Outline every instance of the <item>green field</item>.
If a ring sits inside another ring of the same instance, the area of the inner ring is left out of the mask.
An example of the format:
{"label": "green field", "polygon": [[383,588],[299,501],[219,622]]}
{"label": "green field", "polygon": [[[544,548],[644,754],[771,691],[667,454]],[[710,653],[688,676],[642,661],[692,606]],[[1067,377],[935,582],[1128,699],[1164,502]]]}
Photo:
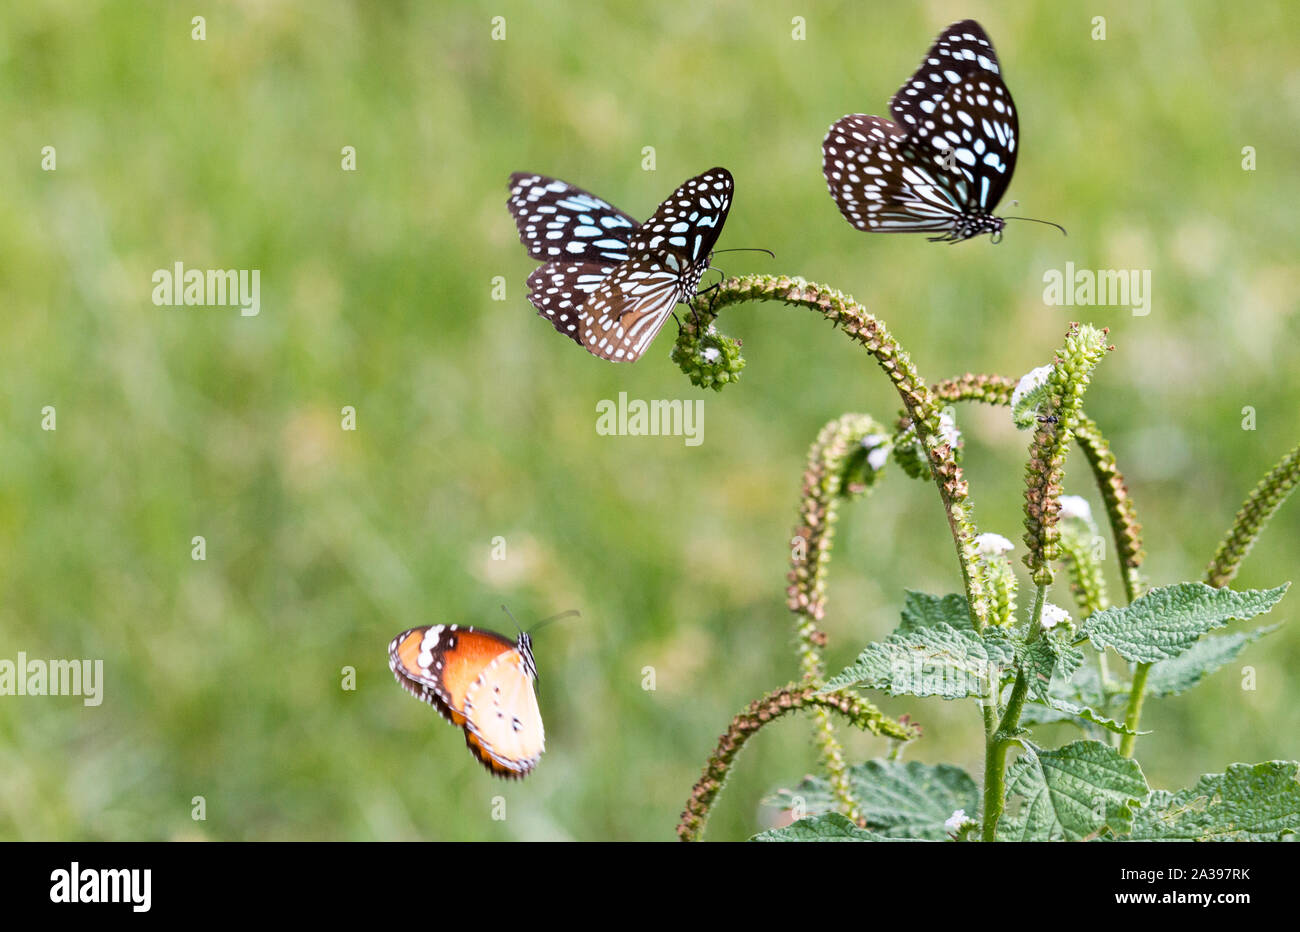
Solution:
{"label": "green field", "polygon": [[[669,358],[673,324],[634,366],[606,364],[556,334],[526,302],[527,257],[505,208],[507,176],[522,169],[569,179],[643,218],[685,178],[721,164],[736,176],[736,198],[718,246],[773,249],[717,257],[726,273],[783,272],[843,289],[886,322],[928,380],[981,370],[1016,377],[1050,361],[1071,319],[1109,327],[1116,350],[1098,369],[1085,404],[1111,442],[1138,506],[1154,585],[1198,578],[1245,494],[1298,437],[1300,392],[1296,194],[1300,162],[1300,35],[1291,3],[795,3],[246,3],[9,3],[0,15],[0,190],[0,657],[102,658],[103,704],[87,708],[78,697],[0,697],[0,840],[221,839],[670,839],[684,800],[731,715],[798,672],[784,577],[806,449],[823,423],[850,409],[893,423],[899,398],[869,358],[813,315],[771,304],[730,309],[720,321],[749,361],[739,384],[717,394],[693,388]],[[1020,113],[1022,151],[1003,212],[1057,221],[1070,232],[1013,222],[1000,245],[857,233],[840,217],[821,177],[821,136],[843,113],[880,113],[943,25],[971,15],[993,36]],[[525,623],[573,607],[583,616],[548,627],[535,642],[548,752],[526,782],[493,781],[464,750],[461,735],[394,685],[384,648],[401,629],[440,621],[510,630],[502,602]],[[1148,702],[1139,754],[1152,787],[1176,789],[1231,762],[1300,757],[1300,633],[1290,596],[1270,620],[1288,622],[1188,696]],[[843,511],[825,626],[833,670],[894,627],[905,589],[956,592],[962,583],[936,490],[892,468],[874,496]],[[786,719],[750,744],[710,824],[709,838],[743,839],[771,823],[761,798],[818,767],[808,720]],[[1026,444],[1003,409],[959,410],[979,528],[1020,541]],[[983,736],[968,704],[874,697],[926,726],[908,758],[982,769]],[[153,304],[151,275],[174,266],[260,270],[261,311]],[[595,405],[623,392],[636,399],[704,399],[704,440],[598,435]],[[1151,309],[1046,306],[1042,275],[1070,262],[1080,269],[1151,269]],[[1234,585],[1265,588],[1299,576],[1300,521],[1293,501],[1272,524]],[[1100,506],[1094,483],[1076,456],[1066,486]],[[841,733],[854,760],[883,754],[883,740]],[[342,408],[355,407],[357,430],[341,430]],[[356,147],[356,172],[340,168],[345,146]]]}

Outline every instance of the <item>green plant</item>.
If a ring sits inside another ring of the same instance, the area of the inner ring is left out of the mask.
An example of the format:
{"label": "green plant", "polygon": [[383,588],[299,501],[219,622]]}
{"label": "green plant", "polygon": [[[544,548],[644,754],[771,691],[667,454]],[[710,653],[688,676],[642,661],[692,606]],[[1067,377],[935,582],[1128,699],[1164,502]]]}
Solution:
{"label": "green plant", "polygon": [[[791,825],[756,836],[761,840],[885,840],[1275,839],[1300,829],[1300,762],[1233,764],[1178,793],[1151,789],[1134,755],[1145,697],[1181,694],[1230,661],[1271,627],[1207,637],[1212,631],[1271,611],[1290,586],[1238,592],[1225,588],[1266,523],[1300,479],[1300,446],[1288,454],[1250,495],[1211,563],[1205,581],[1146,588],[1140,526],[1122,474],[1099,428],[1083,412],[1082,400],[1093,372],[1109,351],[1107,331],[1073,323],[1053,360],[1019,380],[970,374],[928,386],[883,323],[840,292],[793,277],[747,276],[728,280],[696,303],[679,334],[673,357],[695,384],[719,389],[737,380],[744,363],[737,344],[719,333],[713,321],[724,307],[751,301],[778,301],[820,313],[868,351],[899,392],[903,411],[892,431],[866,415],[847,414],[826,425],[811,448],[792,551],[787,604],[796,617],[801,683],[768,694],[735,719],[707,763],[677,828],[682,840],[700,839],[711,807],[747,738],[785,712],[810,710],[826,776],[810,778],[771,799],[797,817]],[[886,639],[866,645],[854,665],[827,679],[821,657],[825,588],[838,506],[876,489],[890,457],[908,475],[936,483],[962,573],[964,592],[940,596],[908,591],[899,626]],[[1026,468],[1024,558],[1034,590],[1023,600],[1009,558],[1012,542],[996,534],[980,534],[960,460],[962,440],[947,406],[957,401],[1009,406],[1016,426],[1032,431]],[[958,767],[901,761],[903,747],[921,733],[909,720],[892,721],[855,693],[859,690],[972,702],[980,718],[985,748],[983,787]],[[1125,604],[1111,605],[1102,569],[1104,542],[1083,499],[1063,494],[1070,441],[1077,443],[1099,488],[1121,570]],[[888,758],[848,766],[835,735],[832,714],[893,741]],[[1060,721],[1079,727],[1084,737],[1055,749],[1037,744],[1032,728]],[[1074,601],[1074,615],[1048,599],[1063,569]]]}

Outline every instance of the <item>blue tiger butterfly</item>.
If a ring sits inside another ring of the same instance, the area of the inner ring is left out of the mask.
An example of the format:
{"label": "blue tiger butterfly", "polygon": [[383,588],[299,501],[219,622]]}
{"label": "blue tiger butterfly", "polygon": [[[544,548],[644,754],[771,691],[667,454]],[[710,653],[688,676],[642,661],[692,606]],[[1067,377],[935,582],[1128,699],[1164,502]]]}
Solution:
{"label": "blue tiger butterfly", "polygon": [[508,206],[529,256],[545,262],[528,277],[530,303],[558,330],[598,357],[613,361],[632,362],[641,356],[677,304],[693,299],[733,200],[734,181],[727,169],[715,167],[682,183],[643,224],[599,198],[564,181],[536,174],[516,173],[511,176]]}
{"label": "blue tiger butterfly", "polygon": [[978,23],[967,19],[949,26],[939,35],[919,67],[889,102],[893,121],[864,114],[846,115],[831,126],[823,142],[823,172],[831,194],[843,215],[858,229],[869,232],[931,232],[931,241],[958,242],[989,232],[997,242],[1008,218],[992,215],[1008,186],[1015,168],[1019,139],[1018,117],[991,41]]}

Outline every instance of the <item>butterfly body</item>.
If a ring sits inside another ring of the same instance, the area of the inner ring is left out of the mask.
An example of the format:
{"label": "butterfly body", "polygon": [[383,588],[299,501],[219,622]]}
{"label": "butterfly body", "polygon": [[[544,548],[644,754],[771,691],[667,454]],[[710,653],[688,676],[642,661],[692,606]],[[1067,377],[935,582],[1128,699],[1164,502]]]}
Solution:
{"label": "butterfly body", "polygon": [[858,229],[869,232],[929,232],[933,241],[959,242],[988,232],[998,239],[1006,222],[993,214],[1014,173],[1019,134],[1018,118],[991,42],[977,22],[966,20],[949,26],[936,40],[919,68],[890,101],[891,120],[855,113],[833,123],[823,143],[823,170],[828,187],[842,214]]}
{"label": "butterfly body", "polygon": [[508,206],[531,257],[545,262],[528,277],[529,301],[554,327],[593,354],[612,361],[634,361],[641,356],[677,304],[693,299],[730,207],[735,182],[725,168],[714,168],[683,183],[643,224],[601,199],[561,180],[522,172],[511,176]]}
{"label": "butterfly body", "polygon": [[389,642],[389,666],[401,687],[434,707],[446,720],[464,729],[466,744],[480,762],[495,775],[507,778],[523,778],[535,767],[545,746],[544,730],[535,692],[537,670],[528,633],[521,633],[515,641],[488,630],[456,625],[433,625],[407,630]]}

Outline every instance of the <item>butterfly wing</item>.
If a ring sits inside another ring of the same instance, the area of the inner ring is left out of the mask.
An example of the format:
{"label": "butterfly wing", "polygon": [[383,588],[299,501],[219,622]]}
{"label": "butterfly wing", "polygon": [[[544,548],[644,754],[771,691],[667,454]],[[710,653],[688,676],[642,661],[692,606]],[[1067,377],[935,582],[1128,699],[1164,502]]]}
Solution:
{"label": "butterfly wing", "polygon": [[446,647],[443,636],[448,626],[437,625],[414,628],[401,633],[391,641],[388,648],[390,669],[401,686],[417,698],[432,705],[444,718],[456,725],[462,725],[464,720],[441,681],[441,675]]}
{"label": "butterfly wing", "polygon": [[508,778],[522,778],[535,767],[544,749],[544,729],[536,697],[534,678],[518,649],[500,653],[467,689],[464,702],[466,744],[494,774]]}
{"label": "butterfly wing", "polygon": [[685,181],[658,207],[653,215],[631,237],[630,244],[632,255],[659,249],[671,251],[684,260],[683,267],[707,268],[708,258],[719,236],[728,214],[734,191],[734,178],[725,168],[716,167]]}
{"label": "butterfly wing", "polygon": [[907,133],[921,125],[948,88],[971,73],[984,72],[986,80],[995,79],[1001,84],[1001,68],[990,40],[980,25],[973,20],[964,20],[951,25],[938,36],[915,72],[890,100],[890,112],[895,122]]}
{"label": "butterfly wing", "polygon": [[859,230],[871,232],[938,232],[950,229],[962,208],[949,191],[957,186],[956,172],[944,168],[942,155],[926,162],[920,150],[896,124],[875,116],[853,114],[842,118],[832,125],[823,143],[823,171],[831,194],[844,217]]}
{"label": "butterfly wing", "polygon": [[628,240],[638,227],[636,220],[601,199],[565,181],[530,173],[513,173],[510,178],[510,194],[507,206],[516,223],[520,238],[532,258],[545,261],[567,261],[582,263],[607,263],[624,261],[628,256]]}
{"label": "butterfly wing", "polygon": [[610,361],[631,362],[639,358],[666,321],[677,303],[693,297],[702,269],[690,265],[675,251],[656,249],[638,255],[617,267],[594,291],[581,310],[578,341],[593,354]]}
{"label": "butterfly wing", "polygon": [[725,222],[734,193],[734,179],[726,168],[716,167],[685,181],[634,234],[628,246],[632,256],[596,287],[582,307],[578,339],[593,354],[612,361],[634,361],[640,357],[666,321],[677,303],[691,300]]}
{"label": "butterfly wing", "polygon": [[494,632],[455,625],[434,625],[407,630],[389,644],[389,664],[400,686],[434,707],[449,721],[464,728],[469,749],[490,772],[504,777],[522,777],[534,768],[544,747],[544,734],[534,689],[531,662],[525,663],[516,643]]}
{"label": "butterfly wing", "polygon": [[541,316],[549,320],[559,332],[582,344],[579,329],[582,317],[580,309],[589,297],[614,269],[615,265],[602,265],[597,263],[564,260],[543,264],[528,277],[529,299]]}
{"label": "butterfly wing", "polygon": [[998,77],[972,70],[938,98],[933,110],[921,124],[909,134],[904,154],[916,165],[943,167],[950,164],[951,170],[939,170],[936,177],[964,212],[991,212],[1001,199],[1013,175],[1018,145],[1018,119],[1008,91]]}

